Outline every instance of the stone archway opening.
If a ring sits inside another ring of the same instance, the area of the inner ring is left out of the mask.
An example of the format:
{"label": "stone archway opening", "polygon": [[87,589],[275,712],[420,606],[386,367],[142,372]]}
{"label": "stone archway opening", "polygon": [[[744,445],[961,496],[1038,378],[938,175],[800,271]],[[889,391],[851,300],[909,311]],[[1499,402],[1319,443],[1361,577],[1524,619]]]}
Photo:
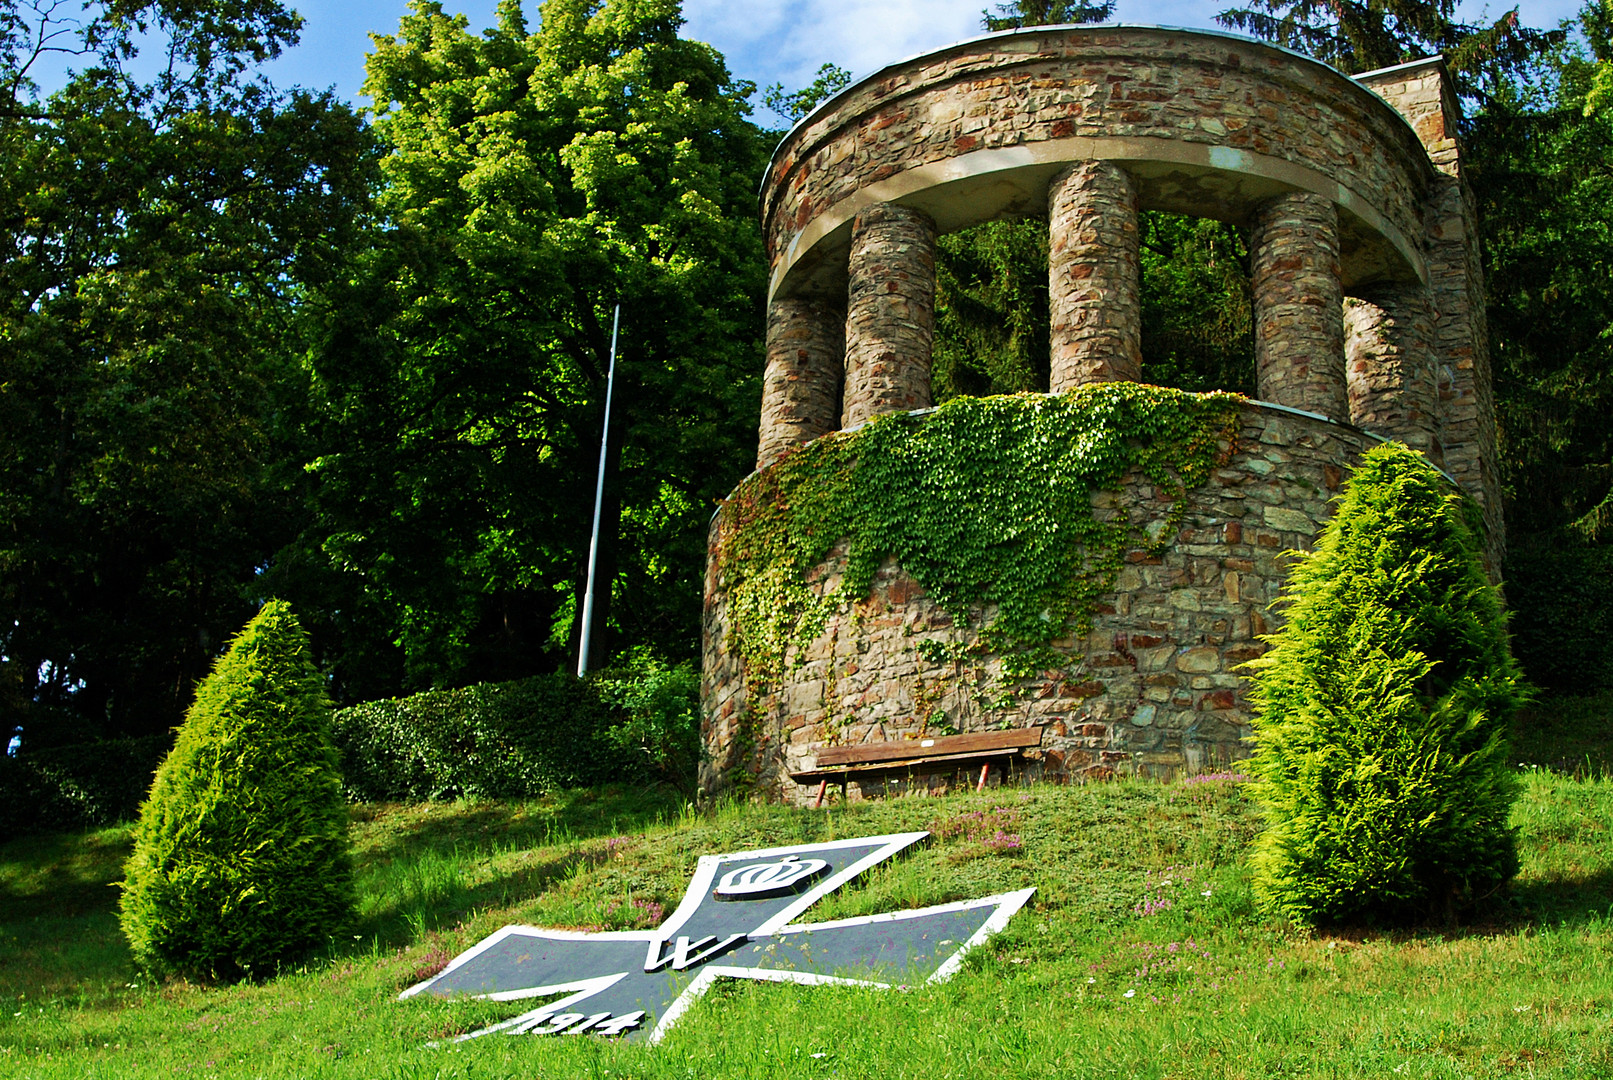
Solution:
{"label": "stone archway opening", "polygon": [[[936,244],[936,320],[931,372],[933,402],[937,405],[954,397],[1049,391],[1050,362],[1047,220],[1040,216],[980,223],[938,236]],[[1145,209],[1139,215],[1139,245],[1142,381],[1197,392],[1225,390],[1256,398],[1250,268],[1245,230],[1224,221]]]}
{"label": "stone archway opening", "polygon": [[1224,221],[1146,210],[1140,219],[1142,381],[1197,392],[1221,390],[1257,397],[1249,253],[1245,231]]}
{"label": "stone archway opening", "polygon": [[985,222],[941,236],[937,243],[937,300],[936,337],[932,363],[932,385],[936,404],[954,397],[1047,391],[1049,374],[1048,235],[1045,221],[1036,217]]}

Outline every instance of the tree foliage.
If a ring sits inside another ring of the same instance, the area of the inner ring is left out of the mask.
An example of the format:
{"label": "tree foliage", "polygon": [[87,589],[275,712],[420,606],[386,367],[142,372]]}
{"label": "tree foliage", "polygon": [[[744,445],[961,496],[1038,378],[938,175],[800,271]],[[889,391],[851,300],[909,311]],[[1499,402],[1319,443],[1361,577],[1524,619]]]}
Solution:
{"label": "tree foliage", "polygon": [[332,714],[333,736],[342,760],[342,778],[347,797],[357,801],[534,799],[559,790],[641,778],[640,760],[614,748],[609,735],[621,717],[601,698],[601,678],[583,681],[567,670],[504,683],[482,683],[451,690],[431,690],[405,697],[363,702]]}
{"label": "tree foliage", "polygon": [[1480,562],[1477,511],[1420,454],[1394,442],[1369,450],[1349,481],[1313,552],[1296,562],[1284,590],[1286,624],[1267,639],[1272,649],[1253,665],[1255,792],[1268,822],[1254,846],[1255,895],[1266,908],[1302,923],[1446,918],[1509,881],[1519,866],[1508,817],[1516,783],[1510,771],[1507,738],[1509,718],[1522,699],[1521,678],[1509,654],[1504,614]]}
{"label": "tree foliage", "polygon": [[[1048,229],[1044,220],[987,223],[939,238],[937,265],[937,317],[933,364],[934,391],[937,402],[960,396],[1047,390],[1049,384]],[[1252,307],[1248,250],[1238,228],[1222,222],[1146,210],[1141,216],[1140,277],[1144,382],[1195,391],[1228,390],[1252,395],[1255,391]]]}
{"label": "tree foliage", "polygon": [[1458,80],[1459,91],[1465,96],[1503,88],[1509,79],[1528,71],[1543,50],[1563,37],[1561,31],[1543,31],[1522,25],[1516,6],[1490,23],[1467,23],[1456,20],[1457,0],[1254,0],[1251,6],[1227,9],[1216,16],[1219,23],[1313,56],[1348,73],[1358,73],[1441,54]]}
{"label": "tree foliage", "polygon": [[985,29],[993,32],[1040,25],[1082,24],[1100,22],[1111,17],[1116,6],[1113,0],[1102,0],[1096,3],[1088,3],[1083,0],[1015,0],[996,5],[996,13],[982,11]]}
{"label": "tree foliage", "polygon": [[792,125],[798,122],[825,100],[850,84],[853,78],[850,72],[832,63],[825,63],[818,69],[814,81],[806,87],[792,92],[786,91],[782,83],[776,83],[765,89],[763,99],[765,107],[783,117]]}
{"label": "tree foliage", "polygon": [[1488,261],[1489,315],[1502,459],[1509,490],[1508,529],[1518,533],[1547,534],[1567,529],[1594,543],[1613,539],[1613,504],[1607,501],[1613,482],[1613,216],[1613,113],[1585,109],[1600,66],[1613,59],[1613,3],[1588,4],[1581,17],[1588,53],[1571,48],[1547,57],[1543,91],[1498,97],[1470,124],[1467,140]]}
{"label": "tree foliage", "polygon": [[934,399],[939,402],[960,395],[973,396],[1047,390],[1049,383],[1049,311],[1048,230],[1043,220],[989,222],[940,237],[937,246],[936,332],[932,365]]}
{"label": "tree foliage", "polygon": [[385,232],[357,267],[316,363],[333,423],[314,471],[320,485],[319,558],[305,558],[310,581],[364,594],[369,647],[348,640],[334,660],[340,686],[351,691],[392,641],[401,646],[401,682],[410,688],[516,677],[566,664],[584,584],[613,304],[622,309],[595,643],[603,656],[624,642],[656,641],[675,656],[696,651],[704,527],[713,502],[749,467],[759,392],[762,267],[753,193],[766,151],[747,115],[751,85],[733,82],[714,49],[679,37],[678,0],[548,0],[531,30],[515,0],[500,3],[497,25],[478,37],[434,2],[419,0],[394,36],[378,38],[367,71],[383,156]]}
{"label": "tree foliage", "polygon": [[[272,0],[225,0],[203,7],[162,0],[131,4],[90,3],[71,20],[54,4],[0,5],[0,670],[0,678],[18,700],[0,735],[25,726],[24,747],[101,734],[162,732],[176,722],[222,639],[250,613],[253,575],[299,527],[298,469],[306,395],[299,310],[338,271],[368,194],[369,143],[358,117],[328,95],[279,92],[243,72],[296,41],[297,17]],[[42,97],[29,76],[51,60],[75,65],[62,90]],[[167,64],[146,80],[134,75],[138,50],[166,50]]]}
{"label": "tree foliage", "polygon": [[271,600],[244,629],[199,688],[174,748],[160,767],[137,826],[121,898],[121,921],[138,965],[159,974],[178,973],[207,978],[262,977],[328,943],[353,915],[354,891],[340,769],[330,730],[330,705],[308,651],[307,641],[288,604]]}
{"label": "tree foliage", "polygon": [[1189,218],[1161,212],[1146,212],[1141,215],[1140,257],[1143,377],[1146,382],[1198,392],[1224,390],[1256,396],[1253,331],[1253,303],[1248,248],[1239,228],[1209,218]]}

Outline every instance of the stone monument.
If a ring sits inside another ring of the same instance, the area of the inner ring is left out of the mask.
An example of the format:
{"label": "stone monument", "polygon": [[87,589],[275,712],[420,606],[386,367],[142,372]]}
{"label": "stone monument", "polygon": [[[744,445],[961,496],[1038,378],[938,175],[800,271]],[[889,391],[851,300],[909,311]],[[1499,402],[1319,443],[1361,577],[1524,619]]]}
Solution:
{"label": "stone monument", "polygon": [[[1130,772],[1164,775],[1217,768],[1242,755],[1249,717],[1239,665],[1260,655],[1286,569],[1283,551],[1311,546],[1354,459],[1378,438],[1398,439],[1423,452],[1483,509],[1490,566],[1499,566],[1503,540],[1478,235],[1456,132],[1459,106],[1442,61],[1432,58],[1354,77],[1279,47],[1228,34],[1153,27],[1042,27],[992,34],[893,65],[840,91],[795,127],[775,151],[760,197],[770,270],[767,351],[757,466],[762,471],[799,445],[886,413],[930,407],[936,236],[990,220],[1044,216],[1050,232],[1051,392],[1102,382],[1148,380],[1140,343],[1138,216],[1143,209],[1214,218],[1244,225],[1250,238],[1258,399],[1240,403],[1232,454],[1193,492],[1175,538],[1160,553],[1132,552],[1085,636],[1060,643],[1070,662],[1001,710],[953,710],[958,730],[1041,726],[1043,738],[1015,767],[1046,780],[1077,780]],[[707,791],[740,782],[763,794],[800,801],[813,793],[790,779],[826,746],[907,740],[925,734],[913,687],[942,677],[913,648],[914,635],[945,621],[899,564],[882,567],[870,595],[792,657],[781,682],[753,701],[730,637],[726,585],[712,561],[705,586],[703,697]],[[1106,498],[1140,504],[1151,496],[1140,477]],[[712,520],[713,552],[730,511]],[[945,784],[941,772],[911,782]]]}

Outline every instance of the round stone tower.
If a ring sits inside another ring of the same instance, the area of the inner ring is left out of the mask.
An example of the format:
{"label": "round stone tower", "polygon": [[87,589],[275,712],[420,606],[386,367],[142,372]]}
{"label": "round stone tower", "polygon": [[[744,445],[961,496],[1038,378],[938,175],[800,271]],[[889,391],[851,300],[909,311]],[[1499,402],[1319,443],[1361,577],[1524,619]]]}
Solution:
{"label": "round stone tower", "polygon": [[[1209,31],[1126,27],[1041,27],[990,35],[890,66],[836,94],[794,128],[776,150],[760,196],[770,273],[767,352],[757,466],[763,473],[798,446],[881,415],[930,407],[936,236],[989,220],[1036,217],[1050,229],[1051,391],[1149,378],[1141,343],[1137,215],[1151,209],[1236,222],[1250,238],[1258,399],[1242,402],[1224,461],[1191,492],[1167,542],[1133,550],[1081,634],[1054,642],[1064,662],[1020,681],[1012,702],[981,708],[948,681],[947,663],[917,645],[942,627],[954,642],[979,630],[955,625],[901,566],[887,560],[866,596],[832,614],[815,640],[798,643],[770,685],[745,677],[717,552],[734,511],[726,506],[713,521],[704,615],[705,788],[714,792],[737,782],[791,800],[812,794],[794,781],[829,746],[889,743],[924,735],[939,706],[955,731],[1040,726],[1043,739],[1014,766],[1046,780],[1209,769],[1240,756],[1249,718],[1238,665],[1259,656],[1285,572],[1284,551],[1310,547],[1351,464],[1376,439],[1396,439],[1424,452],[1483,508],[1491,566],[1499,565],[1503,533],[1493,460],[1495,438],[1475,215],[1455,135],[1459,107],[1442,63],[1431,59],[1354,77],[1269,44]],[[1095,509],[1143,507],[1159,495],[1140,474],[1094,497]],[[839,571],[833,551],[807,578],[831,582]]]}

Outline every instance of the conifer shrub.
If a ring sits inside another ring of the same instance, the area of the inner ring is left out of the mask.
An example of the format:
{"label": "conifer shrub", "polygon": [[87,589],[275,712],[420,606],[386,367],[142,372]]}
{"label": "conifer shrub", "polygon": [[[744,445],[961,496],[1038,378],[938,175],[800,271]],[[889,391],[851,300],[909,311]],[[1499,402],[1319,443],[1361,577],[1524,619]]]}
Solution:
{"label": "conifer shrub", "polygon": [[1254,664],[1254,793],[1265,811],[1266,823],[1252,854],[1255,896],[1265,909],[1304,924],[1452,919],[1468,904],[1502,887],[1519,868],[1508,814],[1515,794],[1506,735],[1510,717],[1524,696],[1520,675],[1509,654],[1504,613],[1480,563],[1477,509],[1416,452],[1393,442],[1366,453],[1311,555],[1298,557],[1284,592],[1286,625],[1266,638],[1272,649]]}
{"label": "conifer shrub", "polygon": [[203,682],[142,807],[121,897],[121,922],[138,964],[154,973],[217,979],[264,976],[326,944],[351,918],[355,896],[338,759],[330,737],[329,703],[308,651],[306,638],[287,603],[271,600],[239,634]]}

